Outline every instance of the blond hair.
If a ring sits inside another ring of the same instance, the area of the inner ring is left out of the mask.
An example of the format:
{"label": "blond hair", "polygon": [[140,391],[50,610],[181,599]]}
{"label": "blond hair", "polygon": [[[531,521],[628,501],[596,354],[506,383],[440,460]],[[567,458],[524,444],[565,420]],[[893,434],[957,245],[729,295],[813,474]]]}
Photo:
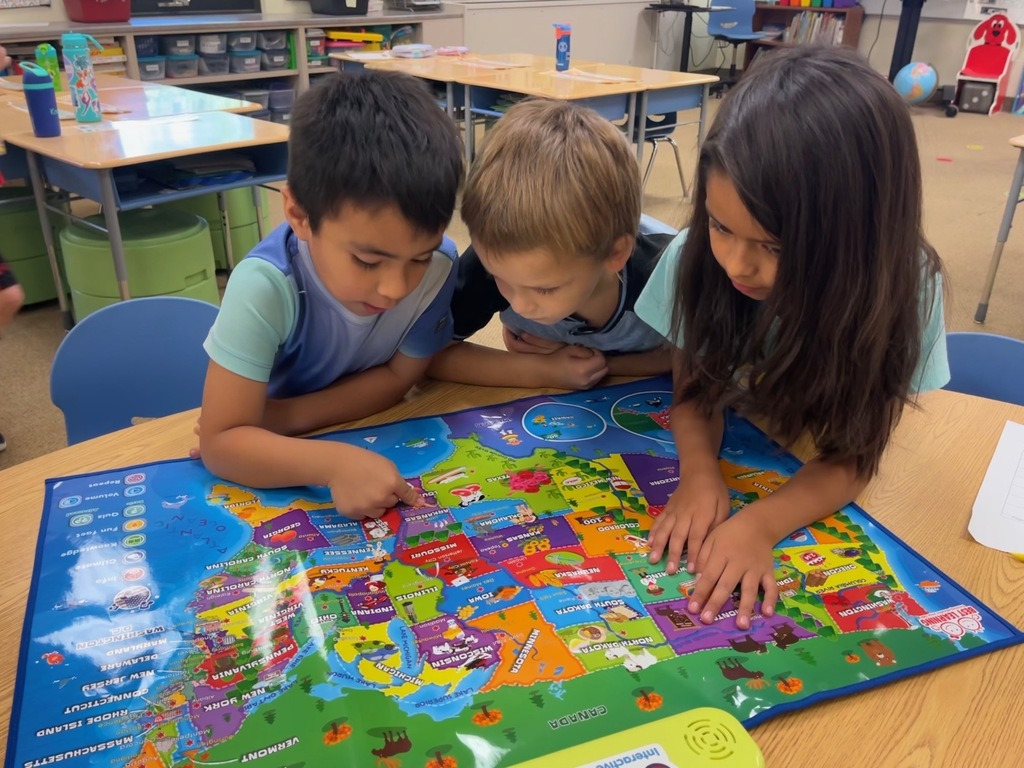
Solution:
{"label": "blond hair", "polygon": [[557,257],[565,255],[607,258],[617,240],[624,236],[635,237],[639,225],[642,197],[638,164],[622,132],[592,110],[562,101],[531,99],[513,106],[497,124],[471,168],[460,211],[474,245],[493,256],[542,249]]}

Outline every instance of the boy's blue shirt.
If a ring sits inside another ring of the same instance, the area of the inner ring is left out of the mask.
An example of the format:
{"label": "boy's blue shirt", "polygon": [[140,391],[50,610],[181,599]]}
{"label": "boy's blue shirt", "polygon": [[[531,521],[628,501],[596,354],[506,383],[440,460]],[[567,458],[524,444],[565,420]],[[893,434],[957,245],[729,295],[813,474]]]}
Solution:
{"label": "boy's blue shirt", "polygon": [[434,256],[420,284],[394,308],[376,316],[358,316],[341,305],[326,289],[315,270],[306,245],[284,223],[268,235],[231,273],[219,315],[204,345],[213,362],[246,379],[269,383],[268,395],[275,398],[292,397],[324,389],[342,377],[382,365],[399,352],[409,357],[426,358],[441,350],[452,338],[452,320],[450,306],[457,276],[455,244],[446,237]]}

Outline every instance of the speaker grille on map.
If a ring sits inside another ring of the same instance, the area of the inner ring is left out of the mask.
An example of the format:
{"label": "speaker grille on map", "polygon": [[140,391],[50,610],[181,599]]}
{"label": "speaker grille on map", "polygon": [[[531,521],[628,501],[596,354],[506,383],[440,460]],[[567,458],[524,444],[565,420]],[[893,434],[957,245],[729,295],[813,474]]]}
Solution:
{"label": "speaker grille on map", "polygon": [[699,715],[685,723],[684,742],[689,750],[696,756],[706,761],[725,761],[733,757],[736,751],[737,741],[736,735],[731,731],[726,723],[720,722]]}

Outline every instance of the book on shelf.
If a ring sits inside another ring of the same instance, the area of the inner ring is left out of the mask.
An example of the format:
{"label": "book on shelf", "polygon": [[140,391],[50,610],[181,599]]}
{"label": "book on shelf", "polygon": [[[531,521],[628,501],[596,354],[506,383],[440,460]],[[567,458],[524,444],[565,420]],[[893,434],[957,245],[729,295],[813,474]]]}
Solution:
{"label": "book on shelf", "polygon": [[784,36],[784,42],[799,45],[804,44],[837,45],[842,44],[845,19],[837,14],[800,12],[793,18]]}

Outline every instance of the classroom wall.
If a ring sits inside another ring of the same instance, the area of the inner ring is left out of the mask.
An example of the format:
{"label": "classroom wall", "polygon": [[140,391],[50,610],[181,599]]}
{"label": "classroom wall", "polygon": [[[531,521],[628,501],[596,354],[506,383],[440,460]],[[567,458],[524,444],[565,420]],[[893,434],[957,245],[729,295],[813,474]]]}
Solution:
{"label": "classroom wall", "polygon": [[[957,20],[921,19],[913,59],[931,63],[938,71],[941,84],[952,84],[963,61],[966,41],[974,22]],[[866,55],[871,51],[870,62],[879,72],[888,73],[898,22],[897,16],[866,16],[860,40],[860,51]],[[678,64],[683,16],[675,14],[667,14],[663,16],[658,51],[658,67],[668,69],[674,69]],[[653,15],[638,10],[636,28],[628,38],[629,58],[638,65],[650,66],[654,46]],[[51,7],[0,10],[0,31],[9,25],[66,20],[62,0],[54,0]],[[711,41],[706,34],[706,21],[697,15],[694,20],[692,56],[695,63],[708,67],[721,62],[727,63],[727,56],[714,52],[709,56]],[[264,11],[271,13],[308,12],[308,2],[304,0],[264,0]],[[532,27],[520,34],[536,36],[534,43],[545,50],[550,37],[545,29]],[[517,43],[503,29],[502,50],[524,50],[530,46],[529,40]],[[1011,90],[1015,93],[1024,63],[1023,55],[1014,63],[1010,83]],[[592,53],[595,41],[573,38],[574,50]],[[450,33],[439,44],[451,44]],[[877,42],[872,49],[877,32]]]}
{"label": "classroom wall", "polygon": [[[63,0],[51,0],[52,5],[48,7],[8,9],[0,10],[0,40],[3,36],[3,30],[10,25],[26,24],[40,22],[63,21],[67,20]],[[262,0],[264,13],[310,13],[309,4],[307,0]]]}

